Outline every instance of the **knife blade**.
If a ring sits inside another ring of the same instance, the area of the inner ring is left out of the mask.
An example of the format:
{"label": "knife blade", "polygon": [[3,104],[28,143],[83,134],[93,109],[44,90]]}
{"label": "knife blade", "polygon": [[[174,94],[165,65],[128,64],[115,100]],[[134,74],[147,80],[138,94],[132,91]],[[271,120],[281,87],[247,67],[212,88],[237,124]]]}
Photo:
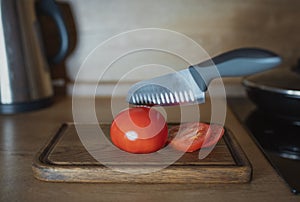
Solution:
{"label": "knife blade", "polygon": [[213,79],[223,77],[231,77],[244,76],[268,70],[280,64],[282,59],[276,54],[267,50],[255,48],[241,48],[224,53],[213,58],[187,68],[183,70],[138,82],[129,89],[127,97],[127,102],[134,105],[159,105],[163,106],[185,104],[200,104],[205,102],[205,92],[209,84]]}

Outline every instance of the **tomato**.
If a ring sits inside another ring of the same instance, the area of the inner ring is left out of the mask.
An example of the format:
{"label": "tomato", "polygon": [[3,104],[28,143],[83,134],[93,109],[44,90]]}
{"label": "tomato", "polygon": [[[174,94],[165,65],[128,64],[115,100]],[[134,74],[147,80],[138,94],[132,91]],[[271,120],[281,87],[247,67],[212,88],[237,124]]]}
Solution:
{"label": "tomato", "polygon": [[205,148],[210,147],[216,144],[222,136],[224,133],[224,129],[222,126],[215,124],[210,124],[194,122],[192,123],[186,123],[176,126],[172,127],[169,132],[169,137],[168,141],[171,146],[176,149],[180,151],[191,152],[195,151],[201,148]]}
{"label": "tomato", "polygon": [[115,117],[110,129],[110,134],[111,140],[115,146],[125,151],[132,153],[149,153],[154,152],[162,148],[165,144],[167,140],[168,136],[168,128],[165,119],[161,113],[154,109],[149,107],[136,107],[123,110]]}

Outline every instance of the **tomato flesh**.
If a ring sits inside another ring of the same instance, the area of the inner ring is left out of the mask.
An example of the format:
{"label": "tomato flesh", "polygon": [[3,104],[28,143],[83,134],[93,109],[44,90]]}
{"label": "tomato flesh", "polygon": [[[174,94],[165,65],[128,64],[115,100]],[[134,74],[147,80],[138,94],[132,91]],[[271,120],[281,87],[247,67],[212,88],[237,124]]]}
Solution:
{"label": "tomato flesh", "polygon": [[223,127],[216,124],[210,124],[194,122],[192,123],[185,123],[178,126],[175,126],[170,129],[168,141],[171,146],[177,150],[187,152],[192,152],[200,149],[201,148],[205,148],[210,147],[216,144],[222,136],[224,133],[224,129]]}
{"label": "tomato flesh", "polygon": [[115,146],[125,151],[132,153],[149,153],[154,152],[162,148],[165,144],[167,140],[168,134],[168,130],[167,125],[165,119],[160,112],[152,108],[148,107],[136,107],[132,108],[126,109],[119,113],[115,118],[111,126],[110,130],[110,134],[111,140]]}

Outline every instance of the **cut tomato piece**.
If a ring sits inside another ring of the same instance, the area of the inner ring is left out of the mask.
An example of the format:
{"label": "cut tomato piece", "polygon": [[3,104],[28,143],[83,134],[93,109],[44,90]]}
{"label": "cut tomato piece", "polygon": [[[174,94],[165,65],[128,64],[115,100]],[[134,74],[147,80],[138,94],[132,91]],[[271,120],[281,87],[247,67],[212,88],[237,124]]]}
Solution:
{"label": "cut tomato piece", "polygon": [[145,107],[136,107],[134,108],[126,109],[119,113],[115,118],[112,124],[110,129],[110,133],[111,139],[114,145],[123,150],[132,153],[149,153],[154,152],[162,148],[165,144],[167,140],[168,132],[167,125],[165,119],[161,113],[153,108]]}
{"label": "cut tomato piece", "polygon": [[176,126],[174,126],[170,129],[169,134],[168,141],[171,146],[177,150],[187,152],[192,152],[200,149],[201,148],[205,148],[210,147],[216,144],[222,136],[224,133],[224,129],[222,126],[215,124],[209,124],[198,122],[194,122],[192,123],[186,123]]}

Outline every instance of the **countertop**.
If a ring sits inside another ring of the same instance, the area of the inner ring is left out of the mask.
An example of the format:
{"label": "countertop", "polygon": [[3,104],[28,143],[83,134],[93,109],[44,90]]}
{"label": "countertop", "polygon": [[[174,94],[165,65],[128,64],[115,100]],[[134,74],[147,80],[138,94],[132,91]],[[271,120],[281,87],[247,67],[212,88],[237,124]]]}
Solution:
{"label": "countertop", "polygon": [[[60,126],[63,122],[73,122],[72,111],[72,99],[69,97],[58,97],[52,106],[42,110],[14,115],[0,115],[0,122],[1,126],[0,133],[0,174],[1,178],[0,185],[0,200],[3,201],[233,201],[300,201],[300,197],[291,194],[289,188],[270,165],[243,127],[239,123],[229,108],[227,109],[227,113],[225,126],[232,131],[247,156],[253,167],[253,177],[251,183],[239,184],[96,184],[74,183],[53,183],[40,181],[34,178],[31,166],[33,158]],[[112,121],[112,116],[110,113],[110,99],[106,98],[96,98],[97,113],[101,114],[105,121]],[[86,98],[80,98],[84,103]]]}

